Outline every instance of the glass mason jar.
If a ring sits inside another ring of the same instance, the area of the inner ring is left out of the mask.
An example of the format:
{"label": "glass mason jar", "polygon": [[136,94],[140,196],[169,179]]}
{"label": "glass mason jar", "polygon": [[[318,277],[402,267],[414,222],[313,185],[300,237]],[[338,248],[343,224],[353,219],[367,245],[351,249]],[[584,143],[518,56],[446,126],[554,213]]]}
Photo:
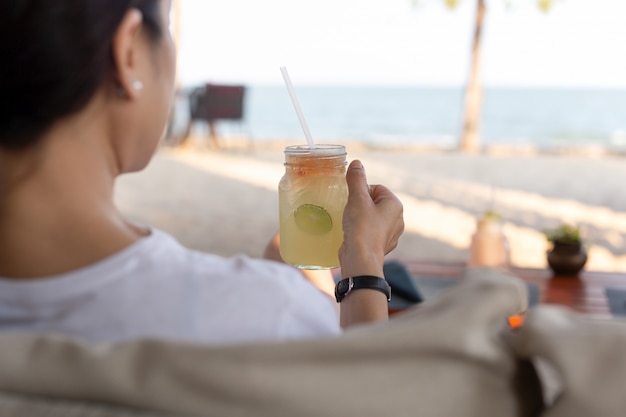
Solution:
{"label": "glass mason jar", "polygon": [[285,172],[279,184],[280,253],[284,261],[298,268],[305,269],[326,269],[339,267],[338,251],[343,241],[342,218],[348,195],[347,185],[345,177],[346,169],[346,151],[343,145],[316,145],[313,149],[306,146],[290,146],[285,148]]}

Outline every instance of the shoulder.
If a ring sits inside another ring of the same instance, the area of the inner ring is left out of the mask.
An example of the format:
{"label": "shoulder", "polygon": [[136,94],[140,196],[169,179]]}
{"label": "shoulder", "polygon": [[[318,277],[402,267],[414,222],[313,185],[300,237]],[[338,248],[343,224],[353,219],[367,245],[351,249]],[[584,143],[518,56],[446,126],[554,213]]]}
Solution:
{"label": "shoulder", "polygon": [[167,233],[154,228],[151,235],[147,237],[144,246],[136,253],[144,263],[152,264],[156,268],[163,271],[180,270],[185,272],[185,276],[204,279],[215,277],[241,280],[270,281],[274,283],[290,283],[304,280],[301,275],[296,269],[284,264],[268,260],[251,258],[246,255],[240,254],[230,257],[225,257],[188,248],[179,243],[175,238]]}
{"label": "shoulder", "polygon": [[266,283],[275,286],[291,287],[302,290],[313,286],[294,268],[285,264],[269,260],[252,258],[246,255],[240,254],[230,257],[225,257],[188,248],[179,243],[174,237],[155,228],[147,239],[140,251],[140,258],[148,263],[152,263],[155,268],[164,271],[171,269],[184,271],[187,277],[206,279],[213,277],[230,281],[257,283]]}

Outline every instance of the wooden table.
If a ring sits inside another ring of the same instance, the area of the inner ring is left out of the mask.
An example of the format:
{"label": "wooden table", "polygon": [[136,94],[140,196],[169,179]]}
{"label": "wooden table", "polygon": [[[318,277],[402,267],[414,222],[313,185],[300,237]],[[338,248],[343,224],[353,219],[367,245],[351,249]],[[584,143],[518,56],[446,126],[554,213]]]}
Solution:
{"label": "wooden table", "polygon": [[[544,269],[520,268],[512,268],[510,272],[526,282],[536,284],[539,289],[541,303],[559,304],[567,306],[575,310],[595,317],[606,318],[611,316],[605,291],[606,287],[621,288],[626,289],[626,273],[612,272],[582,271],[577,277],[554,276],[550,270]],[[466,265],[462,263],[450,263],[401,260],[414,277],[423,276],[449,278],[461,278]]]}

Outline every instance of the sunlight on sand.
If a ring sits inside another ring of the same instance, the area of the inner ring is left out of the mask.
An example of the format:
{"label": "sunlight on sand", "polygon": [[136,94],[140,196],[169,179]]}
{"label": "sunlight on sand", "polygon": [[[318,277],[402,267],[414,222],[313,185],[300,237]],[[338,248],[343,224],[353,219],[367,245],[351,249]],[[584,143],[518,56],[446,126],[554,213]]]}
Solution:
{"label": "sunlight on sand", "polygon": [[170,154],[178,160],[196,168],[218,175],[244,182],[273,191],[277,191],[278,183],[284,172],[283,166],[272,163],[262,162],[252,158],[226,154],[196,153],[181,152]]}

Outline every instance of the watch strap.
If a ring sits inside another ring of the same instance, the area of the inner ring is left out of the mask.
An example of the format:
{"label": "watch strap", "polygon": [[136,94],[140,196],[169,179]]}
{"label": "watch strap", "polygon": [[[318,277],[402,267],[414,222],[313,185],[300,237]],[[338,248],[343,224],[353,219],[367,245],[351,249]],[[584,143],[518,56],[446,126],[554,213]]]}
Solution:
{"label": "watch strap", "polygon": [[335,297],[337,302],[341,302],[345,296],[354,290],[363,289],[369,289],[381,292],[387,297],[387,301],[391,301],[391,288],[387,281],[383,278],[375,276],[356,276],[354,277],[350,277],[340,280],[335,287]]}

